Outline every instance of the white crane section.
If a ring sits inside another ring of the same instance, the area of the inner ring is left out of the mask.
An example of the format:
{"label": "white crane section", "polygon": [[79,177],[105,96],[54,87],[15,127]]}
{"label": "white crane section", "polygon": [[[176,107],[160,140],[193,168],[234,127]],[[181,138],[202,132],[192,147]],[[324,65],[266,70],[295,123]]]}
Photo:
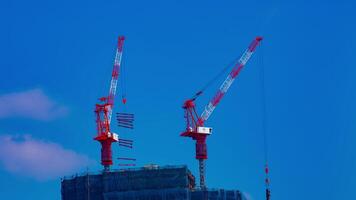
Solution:
{"label": "white crane section", "polygon": [[254,52],[254,51],[256,47],[259,43],[262,38],[257,37],[244,52],[238,61],[234,66],[232,70],[224,81],[215,95],[205,108],[203,112],[200,117],[200,121],[201,125],[208,119],[224,95],[228,90],[239,73],[249,60]]}
{"label": "white crane section", "polygon": [[120,69],[122,57],[122,49],[123,45],[124,37],[119,37],[118,46],[115,57],[114,65],[112,73],[112,77],[110,85],[109,95],[107,101],[109,105],[108,114],[108,121],[109,125],[111,123],[112,113],[114,102],[115,94],[116,96],[117,86]]}
{"label": "white crane section", "polygon": [[217,106],[213,106],[211,102],[209,102],[209,103],[205,108],[200,118],[203,120],[201,121],[206,121],[209,117],[215,108]]}

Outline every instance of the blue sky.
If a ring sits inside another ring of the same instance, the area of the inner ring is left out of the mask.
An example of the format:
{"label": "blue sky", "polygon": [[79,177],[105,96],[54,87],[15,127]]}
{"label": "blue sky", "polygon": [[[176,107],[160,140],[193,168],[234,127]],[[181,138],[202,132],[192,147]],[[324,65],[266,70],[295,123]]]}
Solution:
{"label": "blue sky", "polygon": [[[136,113],[135,131],[114,128],[123,138],[134,139],[136,147],[131,152],[114,147],[115,156],[136,157],[138,167],[148,163],[164,165],[185,164],[197,175],[197,163],[194,157],[194,141],[178,136],[184,128],[182,104],[185,99],[190,97],[228,64],[240,55],[254,37],[258,35],[265,36],[262,45],[235,82],[206,125],[214,127],[214,134],[208,138],[207,185],[214,188],[239,189],[250,194],[253,200],[264,199],[263,114],[261,67],[264,67],[266,106],[266,131],[268,135],[272,199],[355,199],[356,161],[356,123],[355,62],[354,55],[356,40],[354,3],[325,1],[300,2],[226,1],[159,1],[135,2],[113,1],[103,3],[83,1],[72,2],[22,1],[1,2],[0,16],[2,27],[0,42],[1,67],[0,80],[0,189],[0,198],[5,199],[60,199],[60,176],[84,171],[87,166],[91,172],[99,170],[99,144],[91,139],[96,135],[93,110],[97,98],[107,94],[114,55],[117,35],[126,35],[122,67],[126,69],[125,78],[128,105],[117,104],[115,111]],[[223,77],[197,101],[199,111],[207,103],[218,87]],[[263,56],[263,66],[259,61]],[[28,148],[36,150],[29,153]]]}

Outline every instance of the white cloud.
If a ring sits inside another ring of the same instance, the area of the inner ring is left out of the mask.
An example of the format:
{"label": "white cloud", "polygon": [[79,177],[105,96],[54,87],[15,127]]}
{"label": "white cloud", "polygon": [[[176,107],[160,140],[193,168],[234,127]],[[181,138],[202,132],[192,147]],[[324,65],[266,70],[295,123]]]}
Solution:
{"label": "white cloud", "polygon": [[70,174],[90,165],[92,162],[87,156],[79,154],[71,150],[65,149],[58,144],[51,142],[36,140],[29,135],[21,136],[16,136],[2,135],[0,138],[0,161],[5,169],[12,173],[32,177],[38,180],[48,180]]}
{"label": "white cloud", "polygon": [[46,121],[59,117],[64,116],[69,111],[66,107],[59,105],[52,100],[47,96],[45,95],[41,89],[34,89],[26,91],[7,94],[0,96],[0,118],[15,117],[24,117],[29,118]]}

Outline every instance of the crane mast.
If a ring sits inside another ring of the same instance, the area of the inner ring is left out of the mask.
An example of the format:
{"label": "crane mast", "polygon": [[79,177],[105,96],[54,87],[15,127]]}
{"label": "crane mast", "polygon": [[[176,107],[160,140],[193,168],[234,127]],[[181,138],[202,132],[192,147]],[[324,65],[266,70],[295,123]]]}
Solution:
{"label": "crane mast", "polygon": [[203,161],[207,159],[207,150],[206,139],[209,134],[210,136],[212,132],[212,128],[208,127],[204,127],[205,121],[210,117],[214,110],[239,74],[242,69],[247,63],[262,39],[262,37],[256,37],[251,43],[242,55],[235,65],[214,96],[210,101],[200,116],[197,113],[195,107],[195,101],[198,96],[202,94],[202,91],[198,92],[194,98],[189,99],[184,102],[183,107],[185,114],[184,116],[186,120],[186,130],[180,135],[186,137],[190,137],[196,141],[196,158],[199,162],[200,189],[206,189],[205,178],[205,162]]}
{"label": "crane mast", "polygon": [[[111,144],[114,142],[118,142],[119,138],[118,134],[110,132],[110,124],[112,116],[112,112],[114,104],[114,101],[116,93],[119,74],[122,56],[123,45],[125,37],[119,35],[118,40],[116,54],[113,67],[111,80],[110,85],[109,95],[106,97],[101,97],[99,100],[102,102],[95,105],[95,109],[97,129],[97,136],[93,139],[101,142],[101,163],[104,167],[104,171],[109,171],[110,167],[113,163],[112,158],[112,153]],[[125,102],[125,98],[123,101]]]}

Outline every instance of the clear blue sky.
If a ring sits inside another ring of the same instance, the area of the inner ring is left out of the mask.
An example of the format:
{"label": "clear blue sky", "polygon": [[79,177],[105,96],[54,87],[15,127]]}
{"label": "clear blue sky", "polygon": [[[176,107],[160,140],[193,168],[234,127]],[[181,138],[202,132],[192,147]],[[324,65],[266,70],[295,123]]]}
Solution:
{"label": "clear blue sky", "polygon": [[[228,63],[239,56],[255,36],[262,35],[265,39],[256,56],[252,58],[206,125],[214,127],[214,133],[208,140],[207,183],[209,187],[233,189],[239,189],[251,195],[254,200],[264,200],[262,102],[259,57],[264,57],[266,105],[266,131],[268,135],[271,178],[272,200],[324,199],[356,199],[356,135],[355,51],[356,53],[355,3],[347,2],[306,1],[300,2],[227,1],[223,3],[216,1],[113,1],[109,2],[69,1],[48,2],[14,0],[0,3],[0,30],[0,96],[3,112],[0,119],[0,135],[3,146],[0,150],[0,199],[60,199],[60,181],[57,173],[48,170],[52,177],[44,177],[38,166],[57,170],[58,164],[49,165],[47,152],[58,152],[72,158],[73,166],[65,166],[68,174],[84,171],[87,164],[92,172],[99,169],[99,144],[92,140],[95,130],[93,109],[97,98],[107,94],[117,35],[126,35],[123,60],[123,65],[126,69],[127,106],[117,105],[114,110],[136,113],[135,131],[115,129],[123,138],[135,139],[135,151],[123,151],[115,147],[115,156],[121,155],[138,158],[137,165],[141,166],[148,163],[166,164],[187,164],[197,176],[197,163],[194,157],[194,141],[178,136],[184,127],[182,103],[214,76]],[[199,111],[213,95],[219,84],[214,84],[198,102]],[[37,148],[40,157],[34,161],[21,156],[24,152],[31,157],[26,145]],[[18,154],[14,157],[8,148],[13,148]],[[54,159],[62,159],[61,155],[53,153]],[[28,107],[43,112],[40,116]],[[40,99],[31,101],[26,95]],[[12,105],[10,111],[4,110],[7,105]],[[22,97],[25,102],[16,100]]]}

